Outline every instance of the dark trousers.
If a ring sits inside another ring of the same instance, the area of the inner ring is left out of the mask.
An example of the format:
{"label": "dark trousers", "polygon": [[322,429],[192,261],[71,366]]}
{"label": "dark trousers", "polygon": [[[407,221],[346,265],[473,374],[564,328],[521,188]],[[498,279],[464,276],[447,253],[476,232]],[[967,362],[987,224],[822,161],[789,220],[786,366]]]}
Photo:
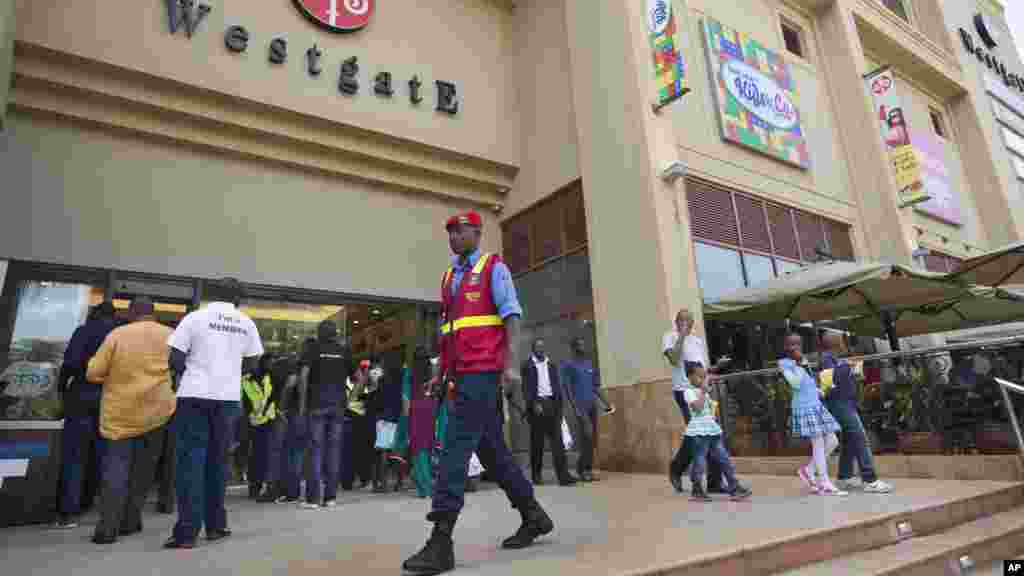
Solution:
{"label": "dark trousers", "polygon": [[194,398],[178,398],[176,411],[177,457],[176,483],[178,519],[174,529],[174,537],[181,542],[194,542],[201,528],[205,526],[207,533],[226,529],[225,488],[226,461],[231,434],[231,426],[237,423],[238,403]]}
{"label": "dark trousers", "polygon": [[846,401],[832,401],[827,404],[829,410],[841,427],[840,438],[841,442],[839,462],[838,479],[847,480],[854,476],[854,462],[858,465],[862,479],[866,483],[872,483],[876,481],[877,477],[873,464],[873,459],[867,435],[857,409],[853,403]]}
{"label": "dark trousers", "polygon": [[108,440],[102,473],[103,483],[102,499],[100,509],[100,520],[95,532],[96,536],[102,538],[115,538],[121,533],[142,531],[142,509],[148,492],[154,480],[158,461],[162,451],[164,430],[160,428],[136,437],[114,440]]}
{"label": "dark trousers", "polygon": [[502,420],[497,411],[500,372],[486,372],[457,375],[455,398],[448,403],[450,417],[446,434],[445,448],[441,456],[439,478],[433,494],[432,512],[427,518],[433,521],[456,518],[464,505],[464,496],[468,466],[472,453],[476,451],[483,467],[491,473],[514,507],[524,506],[533,499],[533,487],[516,464],[505,443]]}
{"label": "dark trousers", "polygon": [[[694,455],[693,437],[684,436],[682,444],[674,456],[671,464],[670,473],[675,477],[681,477],[690,466]],[[707,490],[712,491],[720,491],[722,487],[722,469],[717,460],[712,459],[707,467]],[[673,391],[674,398],[686,422],[690,421],[691,415],[689,407],[686,403],[682,391]]]}
{"label": "dark trousers", "polygon": [[695,436],[692,443],[694,452],[693,463],[690,473],[692,483],[695,487],[700,484],[704,477],[706,464],[709,459],[718,464],[724,474],[727,483],[726,491],[731,493],[737,488],[737,482],[735,476],[735,472],[721,436]]}
{"label": "dark trousers", "polygon": [[576,440],[578,455],[577,466],[577,473],[582,476],[587,473],[591,473],[593,468],[596,410],[593,406],[581,412],[577,409],[576,418],[577,423],[576,428],[577,437]]}
{"label": "dark trousers", "polygon": [[567,461],[561,433],[562,411],[560,405],[550,398],[538,398],[536,402],[541,408],[542,412],[539,416],[535,413],[530,413],[530,431],[531,465],[532,474],[535,479],[542,477],[545,439],[550,443],[556,475],[560,481],[564,482],[568,480],[568,474]]}
{"label": "dark trousers", "polygon": [[348,464],[342,480],[344,486],[351,487],[357,477],[363,483],[371,483],[375,454],[374,446],[375,436],[375,421],[367,416],[349,412],[348,417],[351,434],[343,434],[342,443],[347,447],[345,451]]}
{"label": "dark trousers", "polygon": [[162,430],[163,442],[161,457],[158,466],[159,487],[158,492],[160,509],[168,511],[175,508],[175,489],[176,457],[176,430],[173,416],[171,420]]}
{"label": "dark trousers", "polygon": [[339,481],[343,490],[350,490],[353,488],[355,472],[352,459],[353,447],[352,437],[354,433],[353,428],[353,419],[350,413],[346,413],[342,420],[341,446],[339,464]]}
{"label": "dark trousers", "polygon": [[281,477],[284,488],[285,494],[289,499],[298,499],[301,495],[301,480],[307,442],[307,433],[306,418],[293,413],[288,420],[284,454],[281,460]]}
{"label": "dark trousers", "polygon": [[251,444],[248,462],[248,479],[250,484],[259,483],[272,483],[278,480],[282,468],[281,463],[281,454],[286,428],[283,424],[279,425],[278,420],[272,420],[260,426],[252,426],[249,430]]}
{"label": "dark trousers", "polygon": [[104,442],[100,439],[98,431],[98,415],[90,412],[66,417],[62,437],[62,464],[58,510],[62,516],[77,516],[83,512],[83,500],[92,501],[91,495],[83,496],[90,489],[88,479],[91,470],[99,468],[102,464],[102,453]]}
{"label": "dark trousers", "polygon": [[308,418],[308,446],[310,453],[310,462],[306,479],[306,498],[308,502],[319,504],[322,490],[324,501],[336,500],[339,478],[339,461],[341,452],[342,416],[334,409],[314,411]]}

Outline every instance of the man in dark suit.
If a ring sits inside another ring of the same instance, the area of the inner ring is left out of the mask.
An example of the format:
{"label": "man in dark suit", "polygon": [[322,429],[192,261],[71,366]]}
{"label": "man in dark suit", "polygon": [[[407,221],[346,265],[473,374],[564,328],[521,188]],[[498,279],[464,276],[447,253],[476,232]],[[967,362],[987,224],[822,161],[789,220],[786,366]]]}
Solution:
{"label": "man in dark suit", "polygon": [[542,477],[545,436],[550,440],[556,473],[560,485],[566,486],[575,484],[577,480],[568,473],[567,461],[561,431],[563,396],[557,367],[546,355],[543,339],[537,338],[533,344],[533,353],[522,365],[523,390],[527,413],[530,419],[532,480],[535,485],[542,485]]}

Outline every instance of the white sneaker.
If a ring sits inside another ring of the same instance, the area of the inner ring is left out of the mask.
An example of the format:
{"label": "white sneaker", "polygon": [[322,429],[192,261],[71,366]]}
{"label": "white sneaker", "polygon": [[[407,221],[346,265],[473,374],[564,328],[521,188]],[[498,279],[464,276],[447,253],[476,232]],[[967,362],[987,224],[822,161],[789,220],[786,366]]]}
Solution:
{"label": "white sneaker", "polygon": [[864,491],[868,493],[889,493],[894,489],[891,485],[880,480],[875,480],[877,481],[864,485]]}
{"label": "white sneaker", "polygon": [[853,478],[847,479],[841,479],[836,481],[836,486],[842,490],[849,491],[853,491],[858,490],[863,488],[864,486],[863,482],[858,478]]}
{"label": "white sneaker", "polygon": [[300,508],[308,510],[318,510],[322,507],[318,504],[303,501],[300,505]]}
{"label": "white sneaker", "polygon": [[334,499],[330,500],[325,501],[322,507],[326,509],[333,509],[337,507],[338,505],[337,501]]}

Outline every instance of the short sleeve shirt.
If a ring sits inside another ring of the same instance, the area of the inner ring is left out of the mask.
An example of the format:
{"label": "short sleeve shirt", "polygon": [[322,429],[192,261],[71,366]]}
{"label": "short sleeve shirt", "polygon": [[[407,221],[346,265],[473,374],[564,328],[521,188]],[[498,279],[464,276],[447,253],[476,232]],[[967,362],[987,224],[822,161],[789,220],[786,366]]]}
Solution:
{"label": "short sleeve shirt", "polygon": [[[713,409],[713,403],[709,395],[705,393],[703,405],[696,410],[691,407],[692,419],[687,425],[686,436],[713,436],[722,434],[722,429],[715,419]],[[697,399],[698,392],[696,388],[688,387],[684,393],[685,401],[689,404]]]}
{"label": "short sleeve shirt", "polygon": [[[710,365],[707,355],[707,350],[704,340],[698,336],[689,333],[683,344],[682,363],[678,366],[673,366],[672,375],[673,391],[685,391],[689,386],[685,370],[685,362],[691,362],[699,363],[706,368]],[[677,331],[670,331],[663,336],[662,352],[670,352],[677,343],[680,336]]]}
{"label": "short sleeve shirt", "polygon": [[215,302],[202,309],[191,313],[184,318],[169,339],[169,346],[186,354],[186,366],[177,394],[179,398],[195,398],[226,401],[241,401],[241,371],[243,358],[260,356],[265,352],[254,322],[230,303]]}

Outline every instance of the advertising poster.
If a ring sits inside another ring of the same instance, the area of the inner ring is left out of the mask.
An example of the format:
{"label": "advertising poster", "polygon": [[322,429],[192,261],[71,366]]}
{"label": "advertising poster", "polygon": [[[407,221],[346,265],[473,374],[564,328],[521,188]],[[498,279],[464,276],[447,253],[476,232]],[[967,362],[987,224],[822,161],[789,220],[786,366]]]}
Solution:
{"label": "advertising poster", "polygon": [[919,158],[912,142],[902,106],[902,101],[895,89],[895,76],[890,68],[884,67],[865,76],[866,83],[870,91],[877,116],[879,120],[882,138],[887,147],[897,183],[900,207],[912,205],[927,201],[930,197],[924,185]]}
{"label": "advertising poster", "polygon": [[916,205],[915,209],[930,216],[950,224],[959,226],[963,224],[959,198],[951,186],[948,172],[945,161],[943,144],[930,132],[923,132],[911,134],[911,141],[917,153],[921,168],[921,177],[926,191],[931,198]]}
{"label": "advertising poster", "polygon": [[779,54],[750,37],[709,18],[705,20],[704,30],[710,74],[719,113],[719,119],[724,139],[803,168],[810,167],[809,151],[802,127],[797,88],[789,66]]}
{"label": "advertising poster", "polygon": [[677,46],[675,38],[677,31],[676,19],[672,9],[672,0],[646,0],[647,4],[646,12],[650,43],[652,50],[657,93],[655,108],[659,109],[676,100],[690,91],[686,84],[684,59]]}

